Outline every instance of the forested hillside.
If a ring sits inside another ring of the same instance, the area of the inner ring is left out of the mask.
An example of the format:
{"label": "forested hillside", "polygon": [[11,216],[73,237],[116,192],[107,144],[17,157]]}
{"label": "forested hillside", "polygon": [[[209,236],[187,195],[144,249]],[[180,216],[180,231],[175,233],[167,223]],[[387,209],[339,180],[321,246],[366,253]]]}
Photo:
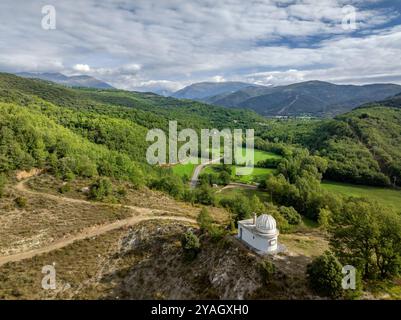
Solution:
{"label": "forested hillside", "polygon": [[[180,128],[254,128],[258,136],[273,143],[280,142],[300,144],[308,148],[313,152],[328,159],[329,165],[324,178],[361,184],[380,185],[401,184],[400,142],[401,122],[401,109],[378,106],[364,106],[344,115],[328,120],[267,120],[250,111],[224,108],[191,101],[185,101],[163,97],[150,93],[140,93],[117,90],[73,89],[43,81],[27,79],[8,74],[0,74],[0,98],[2,111],[1,140],[2,170],[22,168],[51,163],[51,159],[78,162],[68,151],[75,152],[72,146],[61,152],[51,141],[60,140],[50,128],[55,128],[72,139],[66,138],[64,143],[68,145],[73,139],[80,139],[89,146],[77,153],[84,154],[94,148],[103,147],[106,153],[114,152],[120,156],[129,158],[140,167],[146,166],[145,159],[147,145],[145,138],[147,129],[156,128],[167,129],[169,120],[177,120]],[[27,146],[22,133],[31,131],[38,132],[27,136],[32,139],[39,133],[41,138],[34,143],[40,147]],[[398,106],[396,97],[381,103],[392,107]],[[97,159],[97,170],[100,174],[104,172]],[[22,145],[11,147],[11,139]],[[80,169],[74,168],[72,172],[80,175]],[[93,160],[91,155],[81,155]],[[125,175],[121,172],[112,175]],[[71,157],[76,160],[64,160]]]}
{"label": "forested hillside", "polygon": [[[270,87],[250,85],[232,91],[228,90],[217,94],[213,87],[222,88],[223,84],[219,83],[209,83],[207,87],[200,84],[195,84],[185,88],[179,92],[195,91],[192,97],[201,101],[207,102],[211,104],[225,106],[231,108],[244,108],[253,110],[262,115],[269,116],[300,116],[305,115],[309,116],[322,117],[332,116],[347,112],[364,103],[373,102],[385,99],[401,92],[401,86],[393,84],[374,84],[361,86],[349,85],[338,85],[331,83],[320,81],[308,81],[282,86]],[[202,88],[202,95],[196,95],[195,88]],[[184,97],[179,94],[176,97]],[[209,89],[209,95],[206,94]]]}
{"label": "forested hillside", "polygon": [[307,147],[313,152],[328,159],[329,163],[328,169],[325,174],[325,178],[340,181],[363,184],[387,186],[393,184],[401,185],[401,110],[394,108],[377,105],[370,105],[353,111],[330,120],[318,121],[271,121],[268,129],[264,132],[263,137],[269,140],[282,141],[288,143],[297,143]]}
{"label": "forested hillside", "polygon": [[64,177],[74,175],[84,176],[103,175],[129,180],[133,182],[147,182],[143,178],[145,170],[147,177],[151,177],[155,169],[146,164],[145,157],[148,144],[145,139],[147,130],[155,128],[168,129],[168,120],[177,120],[180,128],[202,128],[249,127],[249,124],[264,120],[253,112],[215,107],[195,102],[185,102],[148,93],[136,93],[117,90],[73,89],[39,80],[26,79],[8,74],[0,74],[0,107],[1,111],[0,122],[0,171],[20,169],[28,169],[32,167],[50,167],[56,173]]}

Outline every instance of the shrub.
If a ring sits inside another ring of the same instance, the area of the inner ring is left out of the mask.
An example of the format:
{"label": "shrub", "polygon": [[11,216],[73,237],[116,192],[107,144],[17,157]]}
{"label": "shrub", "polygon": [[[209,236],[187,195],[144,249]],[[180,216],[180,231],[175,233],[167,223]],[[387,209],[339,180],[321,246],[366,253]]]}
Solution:
{"label": "shrub", "polygon": [[215,225],[211,225],[209,228],[208,232],[212,242],[218,242],[222,239],[223,239],[227,232],[225,229],[220,226]]}
{"label": "shrub", "polygon": [[180,177],[172,175],[168,175],[161,178],[162,179],[152,181],[149,186],[151,188],[166,192],[170,195],[176,198],[177,198],[181,197],[184,189],[184,186],[182,181]]}
{"label": "shrub", "polygon": [[25,197],[19,196],[21,197],[18,197],[14,200],[16,204],[19,208],[25,208],[27,205],[27,201]]}
{"label": "shrub", "polygon": [[196,257],[200,250],[200,245],[199,238],[191,231],[187,231],[189,232],[184,233],[181,238],[181,243],[184,253],[186,259],[190,261],[191,261],[196,258]]}
{"label": "shrub", "polygon": [[287,220],[289,224],[293,225],[297,225],[301,223],[302,219],[300,214],[292,207],[288,207],[282,206],[280,208],[279,206],[279,211],[283,217]]}
{"label": "shrub", "polygon": [[234,220],[235,223],[241,220],[246,219],[251,217],[252,209],[249,199],[244,196],[240,195],[233,198],[222,198],[220,201],[220,205],[225,208],[229,209],[234,215]]}
{"label": "shrub", "polygon": [[90,186],[89,197],[90,199],[97,200],[103,200],[107,197],[111,196],[113,191],[112,184],[108,178],[103,177],[98,179]]}
{"label": "shrub", "polygon": [[219,184],[224,185],[228,185],[231,181],[231,176],[228,172],[224,171],[223,171],[221,172],[220,173],[218,179],[219,180]]}
{"label": "shrub", "polygon": [[212,225],[212,219],[207,209],[203,207],[197,218],[197,221],[199,225],[202,232],[208,231]]}
{"label": "shrub", "polygon": [[186,188],[186,190],[185,188],[182,194],[182,197],[181,197],[183,201],[191,203],[194,203],[195,201],[195,195],[193,191],[192,193],[192,190]]}
{"label": "shrub", "polygon": [[69,171],[70,172],[66,172],[64,175],[63,179],[67,181],[73,181],[75,178],[75,176],[73,172]]}
{"label": "shrub", "polygon": [[4,194],[5,187],[7,182],[7,178],[6,177],[3,173],[0,173],[0,196],[1,198]]}
{"label": "shrub", "polygon": [[71,188],[70,184],[66,183],[64,184],[59,188],[59,192],[62,193],[66,193],[70,191],[71,189]]}
{"label": "shrub", "polygon": [[329,226],[329,220],[331,215],[331,211],[329,209],[323,208],[321,208],[319,213],[318,222],[319,226],[323,229],[327,229]]}
{"label": "shrub", "polygon": [[118,196],[123,197],[125,197],[127,194],[127,189],[123,186],[122,186],[118,188],[117,192]]}
{"label": "shrub", "polygon": [[327,250],[324,254],[314,259],[311,264],[307,265],[307,275],[309,283],[312,289],[316,292],[325,296],[328,296],[332,298],[337,298],[343,296],[342,281],[343,276],[342,273],[342,267],[340,263],[334,255],[334,254]]}
{"label": "shrub", "polygon": [[260,271],[263,281],[267,284],[271,282],[276,271],[276,269],[275,265],[271,262],[267,260],[263,260],[259,265]]}
{"label": "shrub", "polygon": [[215,197],[212,189],[207,185],[201,185],[195,192],[195,201],[198,203],[206,205],[213,205],[215,202]]}

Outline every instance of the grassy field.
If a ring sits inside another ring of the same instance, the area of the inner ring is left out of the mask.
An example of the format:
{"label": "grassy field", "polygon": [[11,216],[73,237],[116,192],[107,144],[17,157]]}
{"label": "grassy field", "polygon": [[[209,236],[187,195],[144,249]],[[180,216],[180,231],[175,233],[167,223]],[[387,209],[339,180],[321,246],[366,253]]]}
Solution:
{"label": "grassy field", "polygon": [[[234,164],[232,174],[232,181],[236,182],[245,183],[250,184],[248,183],[256,182],[260,179],[264,178],[269,174],[275,173],[275,169],[269,168],[262,168],[254,167],[252,174],[243,176],[235,174],[235,168],[241,168],[241,166],[235,166]],[[254,161],[255,165],[260,161],[268,159],[279,159],[282,157],[274,153],[258,150],[254,150]],[[213,165],[205,168],[201,173],[214,173],[218,170],[214,170],[219,166],[217,165]],[[242,148],[243,156],[245,153],[247,148]]]}
{"label": "grassy field", "polygon": [[267,192],[255,189],[249,189],[236,187],[234,188],[228,188],[216,193],[216,197],[218,201],[222,198],[227,197],[234,197],[240,195],[248,197],[252,197],[253,195],[257,195],[260,199],[260,200],[264,202],[268,202],[270,201],[270,197]]}
{"label": "grassy field", "polygon": [[[173,173],[181,177],[185,176],[191,177],[197,165],[197,164],[188,163],[186,164],[177,164],[172,167]],[[237,177],[233,174],[233,179],[238,182],[249,183],[253,181],[260,176],[265,176],[269,173],[273,172],[271,169],[255,168],[253,174],[249,176]],[[254,150],[254,161],[255,165],[260,161],[268,159],[280,159],[281,156],[273,153],[259,150]],[[206,168],[202,173],[211,173],[214,171]],[[246,148],[242,148],[243,155],[245,156]],[[197,163],[200,164],[201,160],[199,157]],[[221,148],[221,154],[223,157],[223,148]]]}
{"label": "grassy field", "polygon": [[[242,168],[239,166],[233,166],[232,175],[232,181],[235,182],[246,183],[248,184],[254,182],[259,180],[257,179],[262,179],[268,175],[269,174],[274,173],[275,169],[265,168],[253,168],[253,170],[252,174],[248,175],[238,176],[235,174],[235,168]],[[220,166],[218,165],[210,165],[212,166],[208,166],[204,169],[203,169],[202,173],[206,173],[209,174],[218,172],[218,170],[215,170]]]}
{"label": "grassy field", "polygon": [[181,177],[188,176],[190,179],[197,165],[201,164],[201,158],[197,158],[196,163],[183,163],[177,164],[172,167],[173,173]]}
{"label": "grassy field", "polygon": [[322,182],[322,187],[327,190],[333,192],[339,193],[347,196],[360,197],[365,197],[369,199],[377,201],[383,205],[394,208],[399,211],[401,202],[401,192],[400,190],[385,188],[357,185],[328,181]]}
{"label": "grassy field", "polygon": [[244,183],[249,183],[256,182],[260,179],[262,179],[266,178],[268,174],[273,174],[275,171],[275,169],[267,168],[258,168],[254,167],[253,170],[252,174],[248,175],[245,175],[241,176],[235,175],[235,171],[234,169],[232,175],[234,181]]}
{"label": "grassy field", "polygon": [[254,153],[254,161],[256,165],[259,161],[262,161],[268,159],[278,159],[282,158],[281,156],[274,153],[259,150],[255,150]]}
{"label": "grassy field", "polygon": [[173,173],[181,177],[187,176],[187,177],[191,178],[197,164],[188,163],[186,164],[178,164],[172,167],[172,169]]}

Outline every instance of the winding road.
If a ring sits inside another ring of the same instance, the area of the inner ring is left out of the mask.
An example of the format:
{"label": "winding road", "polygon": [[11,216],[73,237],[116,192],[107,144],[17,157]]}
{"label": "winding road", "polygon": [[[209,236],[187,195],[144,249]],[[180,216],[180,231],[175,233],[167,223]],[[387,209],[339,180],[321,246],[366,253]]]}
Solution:
{"label": "winding road", "polygon": [[220,158],[208,161],[209,162],[199,164],[195,169],[192,177],[190,183],[191,188],[195,188],[196,187],[198,183],[198,179],[200,174],[204,167],[208,166],[209,165],[219,163],[222,158],[223,160],[223,157],[220,157]]}

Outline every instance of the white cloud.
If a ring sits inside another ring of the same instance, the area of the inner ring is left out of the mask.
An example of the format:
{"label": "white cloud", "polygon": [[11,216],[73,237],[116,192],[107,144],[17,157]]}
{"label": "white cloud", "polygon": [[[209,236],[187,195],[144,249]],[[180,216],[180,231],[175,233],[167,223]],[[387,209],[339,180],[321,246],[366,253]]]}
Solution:
{"label": "white cloud", "polygon": [[89,70],[91,70],[89,65],[85,64],[77,64],[73,66],[73,70],[84,73],[87,73],[91,71]]}
{"label": "white cloud", "polygon": [[[70,75],[79,72],[92,75],[121,88],[143,90],[159,87],[171,90],[191,82],[207,80],[240,80],[271,84],[276,84],[313,78],[325,80],[336,79],[355,81],[355,77],[372,79],[376,76],[401,74],[401,31],[398,25],[383,31],[377,27],[391,20],[400,13],[385,8],[373,9],[365,6],[370,2],[380,3],[380,0],[254,0],[250,1],[236,0],[170,0],[166,1],[150,0],[102,0],[81,0],[78,7],[67,1],[51,0],[57,11],[57,29],[47,31],[40,28],[41,8],[46,1],[3,0],[0,4],[0,69],[6,71],[60,71]],[[348,3],[360,8],[357,12],[359,32],[366,35],[357,38],[341,27],[343,15],[341,8]],[[313,40],[320,37],[327,40],[323,41]],[[291,48],[291,43],[298,45]]]}

